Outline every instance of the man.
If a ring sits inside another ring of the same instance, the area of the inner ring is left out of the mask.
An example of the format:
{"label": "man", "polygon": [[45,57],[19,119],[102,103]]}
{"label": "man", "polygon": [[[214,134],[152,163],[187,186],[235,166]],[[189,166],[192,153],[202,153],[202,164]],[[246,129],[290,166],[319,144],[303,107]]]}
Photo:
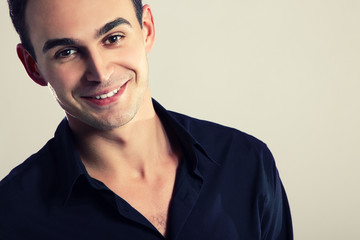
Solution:
{"label": "man", "polygon": [[291,217],[285,193],[270,152],[262,142],[241,132],[212,123],[198,120],[166,110],[151,97],[148,82],[148,70],[147,55],[153,46],[155,34],[152,14],[149,5],[143,6],[140,0],[9,0],[11,17],[23,43],[17,46],[18,55],[30,77],[40,85],[49,87],[67,116],[60,124],[53,138],[38,152],[12,171],[0,184],[0,239],[292,239]]}

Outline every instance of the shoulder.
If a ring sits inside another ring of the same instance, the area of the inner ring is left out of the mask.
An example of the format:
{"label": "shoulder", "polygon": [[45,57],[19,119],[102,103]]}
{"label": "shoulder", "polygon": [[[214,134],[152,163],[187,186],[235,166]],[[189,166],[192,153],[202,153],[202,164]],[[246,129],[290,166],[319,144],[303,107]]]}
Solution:
{"label": "shoulder", "polygon": [[53,140],[50,140],[43,148],[36,153],[31,156],[22,163],[13,169],[5,178],[0,181],[0,206],[4,206],[3,204],[6,202],[12,203],[15,199],[20,199],[30,192],[36,190],[37,187],[39,187],[39,182],[45,181],[46,176],[49,172],[51,164],[52,153],[51,149],[52,149]]}
{"label": "shoulder", "polygon": [[54,154],[52,150],[53,141],[51,139],[41,150],[31,156],[18,166],[13,169],[0,183],[0,230],[1,234],[0,235],[7,239],[21,233],[26,227],[34,225],[29,225],[29,220],[37,222],[43,218],[44,210],[49,206],[45,204],[47,199],[50,199],[53,184],[57,176],[53,176],[57,166],[53,166]]}

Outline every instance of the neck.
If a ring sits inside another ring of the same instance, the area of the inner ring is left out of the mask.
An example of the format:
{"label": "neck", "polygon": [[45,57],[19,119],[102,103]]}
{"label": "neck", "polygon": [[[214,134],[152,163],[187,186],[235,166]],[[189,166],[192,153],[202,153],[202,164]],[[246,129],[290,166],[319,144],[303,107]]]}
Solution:
{"label": "neck", "polygon": [[124,126],[114,129],[106,131],[96,129],[89,127],[75,128],[76,144],[83,162],[90,175],[96,178],[102,178],[101,176],[115,177],[120,176],[131,178],[150,178],[157,175],[157,166],[163,166],[169,164],[177,164],[177,154],[171,143],[169,138],[160,120],[156,114],[150,99],[151,109],[145,117],[135,118]]}

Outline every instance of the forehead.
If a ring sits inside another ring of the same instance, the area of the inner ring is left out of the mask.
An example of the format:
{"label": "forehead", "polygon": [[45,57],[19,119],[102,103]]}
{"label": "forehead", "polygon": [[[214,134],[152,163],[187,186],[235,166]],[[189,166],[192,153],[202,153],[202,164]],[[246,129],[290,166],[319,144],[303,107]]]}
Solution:
{"label": "forehead", "polygon": [[91,34],[106,23],[120,17],[127,19],[134,26],[133,22],[136,21],[136,16],[133,4],[131,0],[29,0],[26,10],[25,16],[29,31],[30,38],[34,44],[44,38],[50,38],[71,37],[76,38]]}

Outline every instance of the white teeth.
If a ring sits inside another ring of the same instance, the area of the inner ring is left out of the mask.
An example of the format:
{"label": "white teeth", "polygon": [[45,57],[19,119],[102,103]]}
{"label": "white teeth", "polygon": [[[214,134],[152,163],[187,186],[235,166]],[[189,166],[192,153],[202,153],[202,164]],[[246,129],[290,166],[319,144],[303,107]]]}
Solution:
{"label": "white teeth", "polygon": [[114,96],[120,89],[121,88],[114,90],[106,94],[98,95],[100,96],[95,96],[94,98],[99,100],[102,99],[108,98]]}

